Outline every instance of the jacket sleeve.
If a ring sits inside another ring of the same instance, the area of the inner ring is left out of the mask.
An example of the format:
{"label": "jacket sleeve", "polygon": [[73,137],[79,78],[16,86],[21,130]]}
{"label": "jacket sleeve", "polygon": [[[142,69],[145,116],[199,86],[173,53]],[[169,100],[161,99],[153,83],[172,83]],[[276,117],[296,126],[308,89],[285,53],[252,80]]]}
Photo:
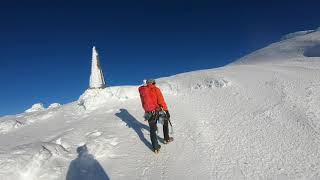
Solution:
{"label": "jacket sleeve", "polygon": [[143,109],[145,109],[144,105],[145,107],[145,104],[144,99],[141,92],[143,87],[139,87],[138,92],[139,90],[140,98]]}
{"label": "jacket sleeve", "polygon": [[164,109],[164,110],[168,110],[168,108],[163,96],[160,89],[158,88],[156,88],[157,100],[158,105]]}

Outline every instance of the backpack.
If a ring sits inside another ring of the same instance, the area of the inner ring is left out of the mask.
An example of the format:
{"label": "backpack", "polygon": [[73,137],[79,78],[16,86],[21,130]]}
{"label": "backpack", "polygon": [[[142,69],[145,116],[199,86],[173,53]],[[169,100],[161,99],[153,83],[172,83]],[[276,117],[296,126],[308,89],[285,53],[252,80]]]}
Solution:
{"label": "backpack", "polygon": [[139,90],[140,97],[143,109],[146,111],[144,112],[151,112],[155,110],[158,106],[156,97],[153,93],[151,88],[147,86],[140,86],[138,90]]}

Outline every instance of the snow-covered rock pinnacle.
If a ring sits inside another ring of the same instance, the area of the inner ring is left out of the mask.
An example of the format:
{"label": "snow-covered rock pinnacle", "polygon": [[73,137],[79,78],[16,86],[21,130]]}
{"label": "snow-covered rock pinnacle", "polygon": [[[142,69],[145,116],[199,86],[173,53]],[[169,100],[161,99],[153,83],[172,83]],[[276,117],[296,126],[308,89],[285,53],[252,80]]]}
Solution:
{"label": "snow-covered rock pinnacle", "polygon": [[92,52],[92,65],[91,69],[90,84],[90,88],[92,89],[101,88],[105,88],[106,86],[106,84],[104,78],[103,72],[101,67],[100,64],[99,56],[95,47],[93,47]]}

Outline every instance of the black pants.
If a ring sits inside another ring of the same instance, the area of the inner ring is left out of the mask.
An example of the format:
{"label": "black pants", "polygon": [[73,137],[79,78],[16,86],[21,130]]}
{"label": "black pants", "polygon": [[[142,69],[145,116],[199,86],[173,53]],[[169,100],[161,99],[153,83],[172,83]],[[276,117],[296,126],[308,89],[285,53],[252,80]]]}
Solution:
{"label": "black pants", "polygon": [[[150,137],[152,144],[153,148],[155,149],[159,149],[160,147],[159,143],[158,142],[156,131],[157,131],[157,122],[159,115],[158,117],[156,113],[155,113],[151,115],[150,113],[148,120],[148,121],[150,129]],[[168,123],[168,119],[165,119],[164,121],[163,128],[164,140],[169,140],[169,132]]]}

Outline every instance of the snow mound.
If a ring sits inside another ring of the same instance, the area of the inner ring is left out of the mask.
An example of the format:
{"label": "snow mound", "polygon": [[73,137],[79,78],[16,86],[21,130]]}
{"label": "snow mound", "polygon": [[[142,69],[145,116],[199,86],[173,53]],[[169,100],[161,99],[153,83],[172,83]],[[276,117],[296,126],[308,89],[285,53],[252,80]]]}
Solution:
{"label": "snow mound", "polygon": [[85,110],[92,110],[97,108],[104,104],[110,102],[108,101],[121,100],[125,100],[138,97],[139,95],[137,89],[137,87],[133,86],[125,86],[121,87],[110,87],[102,89],[89,89],[84,92],[80,97],[78,101],[78,105],[83,106]]}
{"label": "snow mound", "polygon": [[33,105],[32,106],[32,107],[24,112],[28,113],[33,112],[44,110],[45,110],[44,105],[41,103],[37,103]]}
{"label": "snow mound", "polygon": [[[0,174],[5,175],[9,179],[24,180],[39,179],[41,174],[48,171],[56,171],[57,169],[55,162],[61,162],[65,161],[64,158],[68,157],[71,158],[71,154],[62,146],[58,144],[47,142],[40,143],[35,143],[20,145],[12,149],[10,154],[0,154],[0,159],[3,160],[0,164]],[[49,179],[55,179],[57,175],[51,174],[53,175],[49,175]],[[55,164],[53,167],[51,163]],[[64,157],[62,160],[61,157]]]}
{"label": "snow mound", "polygon": [[20,127],[24,125],[23,123],[18,120],[6,119],[2,119],[4,120],[0,121],[0,133],[6,133],[13,129],[19,128]]}
{"label": "snow mound", "polygon": [[27,113],[23,115],[19,115],[19,116],[15,118],[5,117],[0,119],[0,133],[4,134],[16,129],[18,129],[27,125],[29,125],[35,122],[48,119],[54,117],[54,116],[56,112],[37,111],[31,111],[34,113]]}
{"label": "snow mound", "polygon": [[[102,89],[89,89],[84,92],[80,97],[78,101],[78,105],[82,106],[85,110],[93,110],[102,106],[102,105],[107,103],[111,101],[125,101],[130,99],[139,98],[138,86],[116,86],[114,87],[109,87]],[[158,83],[159,88],[162,90],[163,94],[177,94],[177,90],[171,84],[162,81]]]}
{"label": "snow mound", "polygon": [[101,136],[99,136],[95,137],[94,135],[88,137],[88,143],[86,144],[91,150],[91,154],[95,156],[97,158],[113,157],[117,156],[115,152],[119,143],[119,140],[116,138],[108,138]]}
{"label": "snow mound", "polygon": [[52,109],[57,108],[61,106],[61,104],[57,103],[53,103],[49,105],[48,109]]}

